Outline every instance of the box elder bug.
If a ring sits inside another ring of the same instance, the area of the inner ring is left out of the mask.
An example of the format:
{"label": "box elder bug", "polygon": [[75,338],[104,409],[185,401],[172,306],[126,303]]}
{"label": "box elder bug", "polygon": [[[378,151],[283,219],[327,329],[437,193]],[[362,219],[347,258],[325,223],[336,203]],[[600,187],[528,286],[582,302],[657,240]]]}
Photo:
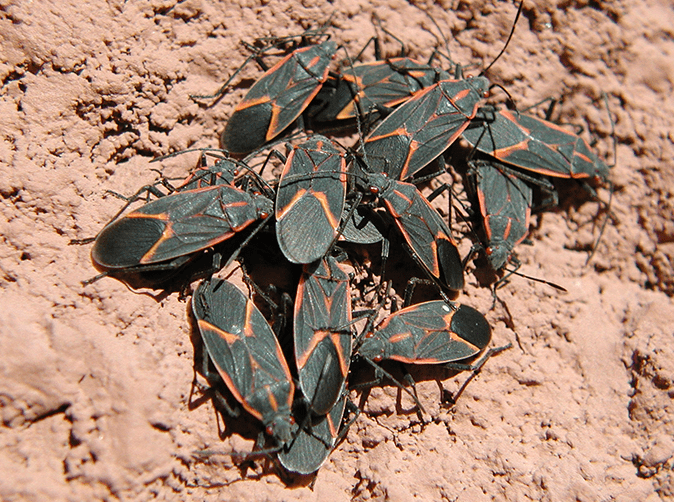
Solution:
{"label": "box elder bug", "polygon": [[229,185],[218,185],[174,193],[153,201],[109,223],[96,237],[91,255],[95,265],[110,275],[120,276],[152,271],[173,270],[187,261],[189,256],[222,242],[248,227],[260,219],[265,220],[273,211],[272,203],[266,196],[249,193]]}
{"label": "box elder bug", "polygon": [[[476,149],[494,157],[505,163],[551,177],[573,179],[578,180],[591,195],[596,198],[596,192],[586,181],[601,184],[608,184],[610,192],[609,201],[600,203],[609,208],[613,190],[609,177],[610,167],[594,153],[584,139],[549,121],[510,110],[480,110],[477,118],[464,133],[464,138]],[[606,218],[587,261],[591,259],[597,247],[608,218]]]}
{"label": "box elder bug", "polygon": [[348,276],[340,267],[335,258],[329,256],[309,265],[305,265],[298,287],[294,308],[294,333],[295,357],[298,371],[299,385],[313,413],[317,415],[325,415],[333,408],[344,386],[348,374],[351,357],[352,340],[351,323],[351,301]]}
{"label": "box elder bug", "polygon": [[434,364],[458,361],[472,357],[482,351],[491,341],[491,329],[484,316],[471,307],[464,305],[456,305],[440,300],[436,300],[407,307],[390,315],[377,328],[374,332],[366,336],[356,351],[359,356],[376,362],[385,359],[393,359],[404,363],[419,364]]}
{"label": "box elder bug", "polygon": [[356,118],[360,114],[368,115],[372,111],[395,107],[409,99],[421,90],[432,85],[438,81],[448,79],[450,74],[408,57],[398,57],[384,60],[357,64],[350,68],[345,69],[335,78],[329,78],[308,109],[306,114],[315,124]]}
{"label": "box elder bug", "polygon": [[[355,177],[368,193],[375,195],[379,198],[403,235],[413,257],[431,277],[442,287],[455,291],[460,291],[464,284],[462,262],[455,242],[448,227],[437,212],[417,189],[414,185],[390,179],[385,173],[370,173],[359,154],[352,157],[358,164],[352,164],[351,169],[346,175]],[[342,171],[333,172],[320,170],[308,175],[301,175],[297,178],[293,178],[293,185],[299,180],[309,180],[317,185],[323,177],[334,178],[336,174],[341,175]],[[311,221],[298,226],[298,230],[288,234],[286,238],[291,244],[300,239],[300,244],[308,240],[308,232],[298,233],[303,226],[311,226],[315,222]],[[283,207],[277,201],[277,212]],[[330,211],[325,211],[326,215],[335,215]],[[328,196],[321,194],[324,199]]]}
{"label": "box elder bug", "polygon": [[609,167],[596,156],[584,139],[551,122],[539,118],[508,110],[498,110],[492,113],[482,109],[476,119],[463,134],[464,139],[478,150],[494,157],[503,162],[547,176],[604,182],[608,181]]}
{"label": "box elder bug", "polygon": [[402,180],[407,179],[420,170],[441,154],[461,135],[477,112],[479,101],[485,97],[489,86],[488,80],[484,77],[480,76],[461,80],[443,80],[421,91],[390,114],[372,131],[364,141],[363,152],[371,169],[377,172],[386,173],[390,178]]}
{"label": "box elder bug", "polygon": [[192,310],[208,353],[220,376],[234,396],[247,412],[262,422],[266,432],[282,447],[291,441],[293,420],[291,410],[294,394],[294,384],[288,366],[277,339],[264,317],[253,303],[234,285],[219,279],[202,281],[193,297]]}
{"label": "box elder bug", "polygon": [[[373,330],[370,320],[356,343],[356,357],[369,363],[380,376],[386,376],[403,390],[407,389],[377,363],[386,359],[412,364],[442,364],[449,369],[460,371],[467,370],[474,372],[461,388],[460,393],[491,356],[511,346],[509,345],[490,349],[474,364],[464,364],[459,362],[473,357],[484,351],[491,339],[491,329],[484,316],[471,307],[441,300],[437,300],[409,306],[390,315]],[[417,405],[423,410],[417,398],[415,389],[412,395]],[[408,373],[407,378],[414,388],[414,383]]]}
{"label": "box elder bug", "polygon": [[504,283],[511,274],[518,275],[527,279],[546,284],[560,291],[566,291],[563,287],[548,281],[516,272],[521,264],[513,252],[514,247],[525,239],[529,229],[533,200],[533,191],[530,184],[536,186],[556,199],[557,195],[552,184],[544,177],[518,171],[513,168],[494,159],[468,161],[469,186],[476,198],[482,220],[483,228],[486,240],[486,247],[474,246],[473,251],[483,248],[492,270],[499,272],[510,262],[515,268],[511,270],[506,270],[507,274],[495,283],[492,290],[494,303],[498,300],[496,292],[499,286]]}
{"label": "box elder bug", "polygon": [[[510,34],[502,50],[484,71],[479,76],[460,79],[446,79],[438,81],[416,94],[385,118],[367,137],[362,148],[370,168],[375,171],[385,173],[394,179],[405,180],[423,168],[443,153],[462,133],[476,115],[480,101],[487,96],[490,85],[488,79],[484,75],[494,64],[504,52],[513,35],[516,24],[522,10],[523,2],[521,2]],[[461,70],[457,66],[457,74]]]}
{"label": "box elder bug", "polygon": [[319,44],[296,49],[267,71],[250,89],[242,101],[235,108],[221,136],[221,146],[234,155],[240,155],[253,151],[276,137],[297,119],[318,92],[327,78],[330,64],[337,49],[336,43],[332,41],[325,41]]}
{"label": "box elder bug", "polygon": [[482,218],[483,226],[487,242],[485,251],[490,264],[493,270],[497,271],[505,266],[515,246],[524,240],[529,230],[533,193],[532,188],[521,178],[511,171],[502,168],[501,164],[495,161],[474,161],[469,164],[471,169],[469,173],[474,180],[476,192]]}
{"label": "box elder bug", "polygon": [[[339,179],[348,176],[355,177],[368,193],[377,195],[403,235],[411,251],[413,257],[440,286],[455,291],[462,290],[464,282],[462,262],[456,245],[449,229],[440,216],[414,185],[390,179],[385,173],[371,173],[360,155],[356,154],[351,156],[358,164],[351,164],[351,170],[345,174],[341,169],[337,171],[323,170],[315,170],[309,174],[292,176],[292,185],[305,182],[311,186],[321,186],[320,179],[327,178],[331,181],[339,175]],[[296,230],[287,233],[283,243],[280,237],[279,242],[282,248],[289,243],[300,249],[312,240],[306,236],[314,234],[315,218],[309,221],[301,221],[295,226]],[[286,200],[293,201],[307,196],[301,189],[298,195],[286,195],[281,203],[277,200],[277,219],[283,218],[285,207],[293,208],[293,204],[284,205]],[[327,209],[328,203],[322,203],[318,211],[311,213],[316,217],[331,219],[337,214]],[[330,200],[328,192],[314,190],[306,192],[319,202],[323,200]],[[320,232],[327,235],[327,228],[336,228],[336,221]],[[306,216],[306,211],[301,213],[297,211],[296,219]],[[355,213],[356,207],[352,207],[351,216]],[[320,143],[323,150],[327,143]],[[324,255],[327,249],[320,248]],[[331,155],[337,155],[337,149]],[[286,179],[290,181],[290,175]]]}
{"label": "box elder bug", "polygon": [[372,38],[354,59],[359,59],[370,42],[374,42],[374,51],[375,61],[350,65],[334,76],[330,76],[308,109],[306,115],[313,123],[320,124],[356,118],[360,115],[370,116],[373,111],[390,113],[390,109],[404,102],[421,90],[432,85],[441,80],[450,79],[449,74],[443,70],[430,66],[440,51],[434,51],[428,61],[424,63],[407,56],[404,43],[383,27],[377,15],[373,13],[373,24],[400,44],[401,48],[398,56],[384,59],[381,56],[379,35]]}
{"label": "box elder bug", "polygon": [[365,178],[370,192],[380,199],[405,239],[413,257],[432,278],[443,287],[455,291],[460,291],[464,287],[463,267],[457,246],[447,225],[437,212],[413,184],[390,179],[383,173],[366,173]]}
{"label": "box elder bug", "polygon": [[280,249],[289,261],[302,264],[311,263],[319,259],[327,253],[331,244],[335,240],[345,202],[346,188],[346,160],[329,139],[319,135],[314,135],[307,141],[294,147],[288,156],[278,186],[276,201],[276,234]]}

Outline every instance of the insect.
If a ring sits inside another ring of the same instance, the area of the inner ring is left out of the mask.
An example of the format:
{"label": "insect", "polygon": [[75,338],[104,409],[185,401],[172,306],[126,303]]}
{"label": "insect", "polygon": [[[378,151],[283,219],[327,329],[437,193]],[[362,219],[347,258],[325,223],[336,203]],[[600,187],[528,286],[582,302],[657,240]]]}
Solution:
{"label": "insect", "polygon": [[431,364],[455,362],[469,358],[481,352],[491,341],[491,329],[483,315],[470,306],[453,304],[440,300],[410,306],[392,314],[383,321],[374,332],[365,337],[356,352],[359,356],[376,362],[385,359],[390,359],[413,364]]}
{"label": "insect", "polygon": [[414,185],[390,179],[383,173],[366,174],[366,181],[370,191],[380,199],[402,234],[414,258],[431,277],[443,287],[455,291],[460,291],[464,285],[463,267],[457,246],[448,227],[437,212]]}
{"label": "insect", "polygon": [[[613,190],[609,177],[610,167],[594,153],[584,139],[549,121],[510,110],[485,110],[478,112],[478,118],[464,133],[464,138],[478,150],[494,157],[502,162],[546,176],[578,180],[591,195],[596,198],[596,191],[587,182],[609,186],[610,194],[608,203],[599,202],[609,208]],[[608,221],[608,216],[604,221],[587,261],[592,258]]]}
{"label": "insect", "polygon": [[[450,370],[473,372],[453,398],[454,402],[491,356],[510,347],[509,345],[493,348],[485,352],[479,360],[471,364],[467,364],[460,362],[482,353],[491,340],[491,329],[484,316],[471,307],[441,300],[413,305],[391,314],[377,327],[373,329],[370,321],[356,343],[356,357],[374,366],[377,373],[390,379],[414,398],[416,404],[423,410],[416,395],[416,388],[412,393],[377,363],[386,359],[412,364],[442,364]],[[410,376],[409,381],[414,389],[414,383]]]}
{"label": "insect", "polygon": [[[369,173],[362,158],[355,154],[356,164],[351,164],[351,169],[346,175],[355,177],[366,191],[377,196],[381,201],[401,232],[410,250],[413,257],[440,286],[455,291],[461,291],[464,283],[462,262],[455,242],[448,227],[437,212],[416,188],[414,185],[390,179],[385,173]],[[322,171],[310,176],[301,176],[293,181],[308,179],[315,183],[325,177],[333,177],[337,174],[342,175],[343,171]],[[303,239],[308,241],[308,231],[301,235],[298,230],[288,234],[288,239],[292,242]],[[348,233],[357,239],[361,238],[358,230]],[[308,222],[304,224],[312,226],[314,222]],[[277,212],[281,206],[277,201]]]}
{"label": "insect", "polygon": [[377,15],[373,13],[373,22],[376,31],[378,28],[400,44],[400,51],[397,57],[382,58],[379,35],[372,38],[354,59],[359,59],[370,42],[374,42],[374,53],[375,61],[350,65],[335,75],[330,74],[326,82],[308,109],[305,115],[314,123],[321,124],[352,119],[362,116],[369,117],[374,111],[379,115],[390,113],[391,108],[399,105],[421,90],[432,85],[441,80],[450,79],[449,73],[432,65],[440,51],[434,51],[428,61],[424,62],[408,57],[404,43],[397,37],[386,29]]}
{"label": "insect", "polygon": [[292,430],[294,421],[291,412],[295,388],[289,368],[277,339],[266,320],[251,300],[246,297],[235,285],[222,280],[215,279],[202,281],[193,297],[192,310],[208,353],[218,373],[231,392],[247,412],[262,422],[268,435],[275,439],[280,448],[289,443],[293,437]]}
{"label": "insect", "polygon": [[318,92],[327,78],[330,64],[337,49],[336,42],[328,40],[318,44],[296,49],[267,71],[250,89],[242,101],[237,105],[229,119],[221,137],[221,146],[234,155],[241,155],[252,151],[275,138],[297,119]]}
{"label": "insect", "polygon": [[387,174],[391,179],[405,180],[420,170],[441,154],[461,135],[477,112],[479,102],[485,97],[489,86],[489,81],[484,77],[479,76],[460,80],[443,80],[421,91],[387,116],[369,135],[364,141],[363,152],[369,167],[372,171]]}
{"label": "insect", "polygon": [[319,135],[314,135],[307,141],[294,147],[288,156],[279,182],[276,199],[276,233],[279,246],[290,262],[303,264],[312,263],[326,254],[335,239],[344,207],[346,192],[346,160],[329,139]]}
{"label": "insect", "polygon": [[486,255],[493,270],[499,270],[505,266],[515,246],[525,239],[529,229],[533,194],[532,188],[519,176],[506,168],[496,161],[473,161],[470,165],[487,241]]}
{"label": "insect", "polygon": [[350,327],[351,321],[351,301],[348,276],[340,267],[335,258],[329,256],[312,264],[305,265],[298,287],[294,308],[294,348],[300,387],[314,415],[325,415],[333,408],[345,384],[351,359],[352,335]]}
{"label": "insect", "polygon": [[[465,130],[476,116],[480,101],[488,95],[489,81],[484,75],[491,68],[504,52],[512,37],[523,6],[521,1],[510,33],[502,50],[483,72],[476,77],[471,77],[440,80],[420,91],[387,116],[365,139],[362,151],[371,170],[387,174],[391,179],[406,180],[442,154]],[[457,66],[457,77],[460,70]]]}
{"label": "insect", "polygon": [[263,195],[249,193],[233,186],[224,184],[173,193],[148,203],[108,224],[96,237],[91,255],[96,266],[108,275],[122,276],[154,271],[170,271],[185,265],[195,253],[216,245],[244,230],[258,220],[265,220],[272,212],[272,202]]}
{"label": "insect", "polygon": [[367,115],[372,111],[391,108],[403,103],[421,90],[432,85],[438,81],[448,79],[450,75],[442,70],[431,67],[429,63],[425,63],[406,57],[397,57],[384,60],[357,64],[350,68],[345,69],[335,78],[329,78],[308,109],[307,114],[313,122],[322,123],[355,118],[359,115]]}
{"label": "insect", "polygon": [[503,162],[548,176],[584,180],[592,180],[602,183],[608,181],[609,167],[596,156],[584,139],[551,122],[539,118],[508,110],[498,110],[492,113],[482,110],[469,128],[463,132],[463,137],[478,150],[494,157]]}

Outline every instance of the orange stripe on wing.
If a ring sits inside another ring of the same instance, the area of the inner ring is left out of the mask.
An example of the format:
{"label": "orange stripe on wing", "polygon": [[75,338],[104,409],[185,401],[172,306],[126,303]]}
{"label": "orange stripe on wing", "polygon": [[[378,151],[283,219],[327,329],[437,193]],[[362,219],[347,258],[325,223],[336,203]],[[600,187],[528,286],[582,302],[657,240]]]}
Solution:
{"label": "orange stripe on wing", "polygon": [[520,124],[516,117],[511,111],[507,110],[501,110],[499,113],[508,120],[512,122],[519,128],[527,135],[531,135],[531,131]]}
{"label": "orange stripe on wing", "polygon": [[286,215],[300,199],[304,197],[308,192],[306,189],[299,189],[295,194],[288,204],[284,207],[276,207],[276,220],[282,220]]}
{"label": "orange stripe on wing", "polygon": [[311,339],[309,345],[302,355],[297,359],[297,364],[298,368],[304,368],[309,358],[320,342],[329,336],[331,334],[327,331],[323,330],[314,330],[314,335]]}
{"label": "orange stripe on wing", "polygon": [[455,342],[460,343],[469,347],[473,350],[476,352],[474,353],[480,352],[481,348],[469,342],[465,339],[460,336],[456,333],[451,331],[448,331],[449,336],[451,340]]}
{"label": "orange stripe on wing", "polygon": [[[176,235],[172,229],[172,222],[168,222],[161,236],[147,252],[143,256],[139,261],[139,264],[146,264],[155,262],[153,259],[156,254],[159,247],[162,243],[170,239],[175,237]],[[160,260],[155,261],[163,261],[164,257]]]}
{"label": "orange stripe on wing", "polygon": [[366,144],[383,139],[388,137],[397,136],[408,136],[409,134],[405,127],[401,127],[389,133],[376,136],[370,136],[365,142]]}
{"label": "orange stripe on wing", "polygon": [[[262,420],[262,414],[257,410],[251,407],[246,401],[241,392],[241,391],[234,382],[228,372],[218,365],[217,361],[213,360],[213,363],[221,377],[236,400],[243,406],[246,411],[259,420]],[[203,320],[198,320],[199,327],[202,331],[212,331],[219,335],[221,339],[227,341],[227,338],[232,339],[225,335],[230,335],[224,332],[215,326]],[[240,341],[239,337],[235,335],[232,335],[236,340]]]}
{"label": "orange stripe on wing", "polygon": [[412,336],[410,332],[404,332],[406,333],[402,333],[396,334],[394,335],[389,338],[389,342],[393,344],[399,343],[411,337]]}
{"label": "orange stripe on wing", "polygon": [[277,412],[279,407],[278,408],[278,403],[275,396],[272,391],[270,385],[265,385],[264,388],[266,392],[268,399],[268,401],[270,405],[274,412]]}
{"label": "orange stripe on wing", "polygon": [[336,215],[332,213],[326,194],[322,192],[313,192],[313,196],[318,200],[322,208],[324,213],[328,220],[330,225],[333,229],[337,229],[339,222],[338,218],[342,215]]}
{"label": "orange stripe on wing", "polygon": [[350,363],[350,359],[351,355],[349,353],[348,355],[344,353],[342,344],[341,343],[341,336],[352,336],[349,334],[342,334],[333,332],[330,336],[333,344],[336,349],[340,366],[340,371],[343,378],[347,376]]}
{"label": "orange stripe on wing", "polygon": [[244,98],[235,108],[233,113],[235,113],[248,108],[259,105],[267,103],[271,101],[271,98],[266,95],[260,97],[256,99],[251,99],[247,100]]}
{"label": "orange stripe on wing", "polygon": [[328,71],[327,66],[324,73],[315,88],[297,107],[296,112],[292,118],[284,123],[281,123],[279,119],[280,114],[283,109],[276,104],[276,99],[272,104],[272,111],[270,123],[266,136],[266,141],[269,141],[279,134],[301,114],[318,93],[322,87],[322,83],[327,79]]}
{"label": "orange stripe on wing", "polygon": [[205,330],[210,331],[218,335],[219,338],[229,345],[232,345],[238,341],[242,341],[238,334],[229,333],[223,330],[209,322],[199,318],[198,323],[200,330],[205,331]]}
{"label": "orange stripe on wing", "polygon": [[525,151],[529,150],[530,139],[525,140],[510,146],[494,150],[492,153],[494,156],[508,163],[508,157],[515,152],[520,151]]}
{"label": "orange stripe on wing", "polygon": [[256,308],[254,304],[251,300],[247,298],[246,300],[244,320],[244,324],[242,327],[242,332],[244,336],[249,337],[255,338],[256,334],[254,333],[251,321],[252,317],[256,312]]}

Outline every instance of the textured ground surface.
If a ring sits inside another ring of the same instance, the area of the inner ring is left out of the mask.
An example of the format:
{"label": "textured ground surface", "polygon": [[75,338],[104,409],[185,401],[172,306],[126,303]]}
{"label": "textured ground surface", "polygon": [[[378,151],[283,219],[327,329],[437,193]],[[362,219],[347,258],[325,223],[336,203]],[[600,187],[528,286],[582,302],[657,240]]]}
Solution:
{"label": "textured ground surface", "polygon": [[[514,348],[491,360],[453,408],[441,404],[442,388],[454,392],[463,379],[432,370],[419,380],[420,398],[429,412],[421,426],[410,402],[393,387],[375,388],[362,414],[309,489],[306,482],[286,484],[264,464],[242,472],[223,456],[208,464],[194,464],[190,453],[207,445],[248,450],[256,430],[227,422],[235,430],[221,443],[211,400],[188,410],[194,351],[187,304],[174,294],[158,299],[135,293],[110,278],[84,288],[79,282],[92,276],[88,246],[67,246],[70,239],[93,236],[118,209],[121,201],[103,195],[107,188],[126,194],[157,177],[148,162],[155,156],[192,146],[214,146],[232,107],[260,71],[250,66],[240,87],[211,108],[198,107],[187,95],[215,90],[246,57],[237,41],[297,32],[332,17],[334,38],[355,53],[374,32],[370,21],[373,11],[422,58],[437,44],[429,13],[448,37],[455,61],[489,63],[502,47],[517,9],[512,3],[476,0],[432,2],[373,1],[291,2],[135,0],[35,2],[0,1],[0,211],[0,497],[4,500],[327,500],[532,500],[674,500],[674,412],[674,307],[674,222],[672,120],[674,113],[674,12],[667,1],[650,0],[602,2],[528,0],[509,50],[490,72],[491,81],[503,84],[523,107],[550,96],[563,96],[560,121],[583,125],[596,139],[599,154],[611,156],[610,127],[600,92],[609,93],[618,143],[613,216],[592,264],[585,268],[586,250],[596,236],[594,202],[567,204],[561,212],[544,214],[529,246],[520,246],[522,271],[564,285],[565,293],[518,278],[501,292],[503,304],[490,311],[491,295],[470,273],[462,300],[487,313],[497,346],[513,341]],[[185,158],[167,165],[166,175],[183,177],[195,160]],[[398,48],[390,39],[385,45],[391,53]]]}

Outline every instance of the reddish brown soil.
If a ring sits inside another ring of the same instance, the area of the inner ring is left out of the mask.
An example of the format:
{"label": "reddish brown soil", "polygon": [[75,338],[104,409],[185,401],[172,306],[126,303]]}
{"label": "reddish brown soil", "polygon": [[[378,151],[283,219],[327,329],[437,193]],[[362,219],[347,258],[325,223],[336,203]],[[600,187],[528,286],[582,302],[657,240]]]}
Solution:
{"label": "reddish brown soil", "polygon": [[[607,92],[618,142],[611,221],[589,267],[586,250],[596,238],[597,204],[580,195],[557,212],[543,213],[532,236],[533,245],[518,247],[523,272],[563,285],[568,294],[517,277],[499,293],[503,303],[490,310],[491,294],[469,273],[462,301],[485,312],[494,329],[494,345],[513,343],[514,347],[489,361],[455,406],[443,405],[441,388],[453,393],[465,378],[429,369],[419,380],[420,399],[428,411],[421,425],[409,399],[394,387],[376,387],[348,435],[314,479],[286,485],[265,462],[240,470],[226,457],[215,457],[210,464],[194,463],[192,452],[207,445],[243,451],[251,450],[256,429],[229,420],[227,438],[221,442],[212,401],[188,410],[194,351],[187,303],[174,294],[155,300],[108,278],[83,288],[80,282],[94,275],[87,246],[68,246],[69,240],[93,236],[119,210],[120,200],[105,195],[106,189],[128,194],[156,178],[152,157],[189,147],[214,145],[233,106],[260,71],[252,65],[244,73],[244,82],[211,108],[199,107],[188,95],[214,91],[247,56],[238,40],[300,32],[333,16],[331,33],[354,54],[374,34],[371,19],[373,12],[422,59],[437,45],[429,13],[448,37],[454,60],[484,64],[496,57],[509,31],[517,7],[511,3],[478,0],[433,2],[374,1],[290,2],[136,0],[29,2],[0,1],[0,131],[1,244],[0,249],[0,498],[4,500],[369,500],[620,500],[673,500],[674,398],[673,217],[674,13],[669,2],[652,0],[602,2],[528,0],[511,45],[489,74],[492,81],[504,85],[522,108],[550,96],[563,96],[560,121],[583,125],[602,156],[612,158],[610,126],[600,93]],[[166,176],[184,176],[197,159],[184,157],[165,164]],[[389,38],[384,46],[393,54],[398,45]]]}

